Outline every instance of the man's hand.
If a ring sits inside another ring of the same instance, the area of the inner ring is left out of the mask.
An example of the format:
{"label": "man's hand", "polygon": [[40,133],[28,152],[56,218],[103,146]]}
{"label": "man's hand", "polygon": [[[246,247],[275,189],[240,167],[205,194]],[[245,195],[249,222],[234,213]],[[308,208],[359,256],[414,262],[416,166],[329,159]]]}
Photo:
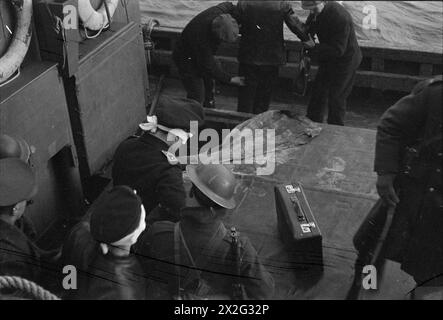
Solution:
{"label": "man's hand", "polygon": [[303,42],[303,46],[308,49],[311,49],[315,47],[315,43],[311,36],[308,36],[311,38],[307,41]]}
{"label": "man's hand", "polygon": [[245,77],[236,76],[236,77],[231,78],[231,79],[230,83],[238,86],[245,86]]}
{"label": "man's hand", "polygon": [[395,191],[394,186],[394,182],[396,175],[397,174],[381,174],[383,175],[379,175],[377,181],[376,185],[377,189],[379,195],[386,205],[391,207],[396,206],[399,202],[400,201]]}

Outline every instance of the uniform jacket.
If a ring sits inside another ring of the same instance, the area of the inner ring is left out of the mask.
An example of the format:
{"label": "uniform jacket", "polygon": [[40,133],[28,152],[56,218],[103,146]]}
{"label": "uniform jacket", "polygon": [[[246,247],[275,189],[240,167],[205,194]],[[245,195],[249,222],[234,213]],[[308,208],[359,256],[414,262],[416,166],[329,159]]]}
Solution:
{"label": "uniform jacket", "polygon": [[[151,275],[157,292],[163,292],[163,296],[153,297],[159,299],[170,298],[178,292],[178,273],[175,267],[174,246],[174,223],[161,221],[154,224],[139,242],[136,251],[147,273]],[[273,295],[274,287],[274,282],[271,276],[262,265],[256,251],[246,237],[240,237],[242,258],[241,267],[241,281],[245,288],[248,299],[264,299],[269,298]],[[200,276],[213,288],[213,294],[232,295],[231,287],[236,273],[230,252],[230,242],[220,235],[218,248],[204,266],[196,262],[196,267],[204,270]],[[209,210],[204,208],[187,208],[182,211],[183,217],[180,223],[184,238],[194,260],[198,260],[204,247],[216,232],[222,222],[218,220],[202,224],[186,214],[196,210]],[[187,266],[180,269],[180,273],[184,278],[192,265],[187,258],[184,248],[181,244],[180,249],[181,256],[180,265]]]}
{"label": "uniform jacket", "polygon": [[[377,135],[375,163],[375,169],[379,174],[388,173],[397,173],[396,188],[399,194],[400,202],[397,207],[390,233],[387,240],[389,257],[402,263],[402,267],[405,271],[414,276],[417,282],[427,284],[430,279],[439,275],[440,285],[443,285],[443,217],[442,213],[443,205],[441,173],[443,152],[441,136],[442,124],[442,93],[443,81],[421,84],[412,93],[395,104],[384,114],[379,125]],[[418,152],[412,159],[405,151],[406,147],[414,147]]]}
{"label": "uniform jacket", "polygon": [[286,23],[290,30],[295,34],[303,41],[307,41],[308,37],[303,28],[303,25],[295,15],[289,1],[275,1],[271,0],[257,1],[240,0],[238,4],[239,18],[241,25],[241,37],[238,60],[242,63],[257,65],[282,65],[286,63],[286,55],[283,30],[283,23]]}
{"label": "uniform jacket", "polygon": [[18,276],[37,283],[41,283],[41,258],[38,250],[28,237],[18,228],[0,220],[0,275],[5,275]]}
{"label": "uniform jacket", "polygon": [[341,5],[334,1],[328,1],[325,6],[322,12],[316,17],[312,14],[308,17],[306,24],[310,34],[317,35],[320,44],[315,49],[318,53],[320,63],[347,64],[351,64],[356,70],[360,64],[362,59],[362,54],[357,39],[352,18],[346,9]]}
{"label": "uniform jacket", "polygon": [[147,133],[139,138],[131,138],[123,142],[118,148],[115,153],[112,174],[114,185],[126,185],[135,189],[142,200],[147,213],[151,211],[160,204],[165,212],[169,212],[171,216],[166,218],[178,219],[178,212],[184,206],[185,200],[185,193],[183,185],[182,171],[180,166],[170,164],[167,158],[162,151],[167,151],[168,147],[166,143],[155,137]]}
{"label": "uniform jacket", "polygon": [[83,300],[145,300],[147,287],[142,269],[140,264],[136,257],[132,255],[125,257],[115,257],[110,254],[104,255],[100,253],[92,263],[88,270],[89,276],[89,280],[85,287],[79,288],[79,298]]}
{"label": "uniform jacket", "polygon": [[142,300],[146,298],[146,285],[140,263],[135,256],[131,255],[127,257],[115,257],[110,254],[104,255],[101,252],[99,246],[90,233],[89,221],[82,221],[73,227],[64,244],[63,249],[63,265],[72,265],[76,267],[78,275],[77,281],[77,286],[78,290],[70,290],[66,292],[65,299],[98,300]]}
{"label": "uniform jacket", "polygon": [[184,29],[174,49],[173,58],[179,69],[192,67],[202,76],[207,75],[221,82],[229,83],[231,79],[231,74],[225,72],[217,61],[214,56],[218,49],[220,43],[213,33],[212,28],[212,23],[214,19],[223,14],[229,14],[236,18],[236,8],[231,2],[223,2],[202,12],[190,21]]}

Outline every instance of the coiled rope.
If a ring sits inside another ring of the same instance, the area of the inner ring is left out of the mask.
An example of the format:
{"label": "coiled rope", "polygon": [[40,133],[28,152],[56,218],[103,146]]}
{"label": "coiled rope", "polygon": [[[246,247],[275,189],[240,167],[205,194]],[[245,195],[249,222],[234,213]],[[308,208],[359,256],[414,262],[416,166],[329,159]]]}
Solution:
{"label": "coiled rope", "polygon": [[25,293],[37,300],[61,300],[58,297],[31,281],[19,277],[13,276],[0,276],[0,290],[5,289],[15,289]]}

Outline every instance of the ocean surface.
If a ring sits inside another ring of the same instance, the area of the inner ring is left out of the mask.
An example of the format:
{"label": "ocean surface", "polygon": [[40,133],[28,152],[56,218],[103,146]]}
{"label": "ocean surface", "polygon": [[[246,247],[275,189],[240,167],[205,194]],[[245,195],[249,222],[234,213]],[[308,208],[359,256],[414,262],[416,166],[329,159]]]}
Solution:
{"label": "ocean surface", "polygon": [[[353,17],[357,34],[361,45],[367,46],[382,47],[442,53],[443,42],[442,37],[443,11],[443,2],[439,1],[342,1],[342,5],[348,10]],[[142,14],[142,22],[146,22],[150,17],[158,20],[163,27],[182,28],[197,14],[205,9],[223,1],[197,0],[139,0]],[[307,18],[307,12],[301,9],[301,1],[292,1],[294,10],[303,22]],[[287,28],[284,35],[288,39],[297,39]],[[375,15],[370,15],[376,12],[375,19],[369,19]],[[363,28],[369,25],[374,29]]]}

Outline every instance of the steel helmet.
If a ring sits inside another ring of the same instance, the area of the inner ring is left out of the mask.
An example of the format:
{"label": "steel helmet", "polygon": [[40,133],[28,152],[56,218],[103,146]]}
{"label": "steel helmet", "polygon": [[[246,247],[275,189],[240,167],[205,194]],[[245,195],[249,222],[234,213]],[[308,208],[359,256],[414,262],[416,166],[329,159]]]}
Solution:
{"label": "steel helmet", "polygon": [[187,165],[186,170],[188,175],[193,184],[205,195],[215,203],[227,209],[231,209],[235,208],[236,204],[234,197],[233,198],[236,184],[236,180],[232,172],[223,165],[219,164],[210,164],[206,165],[201,164],[197,165]]}
{"label": "steel helmet", "polygon": [[14,205],[22,201],[30,200],[37,192],[37,181],[34,173],[26,163],[17,158],[0,159],[0,206],[7,206]]}
{"label": "steel helmet", "polygon": [[0,159],[11,158],[18,158],[28,163],[31,153],[31,149],[29,145],[23,139],[19,138],[14,138],[8,135],[4,134],[0,134]]}

